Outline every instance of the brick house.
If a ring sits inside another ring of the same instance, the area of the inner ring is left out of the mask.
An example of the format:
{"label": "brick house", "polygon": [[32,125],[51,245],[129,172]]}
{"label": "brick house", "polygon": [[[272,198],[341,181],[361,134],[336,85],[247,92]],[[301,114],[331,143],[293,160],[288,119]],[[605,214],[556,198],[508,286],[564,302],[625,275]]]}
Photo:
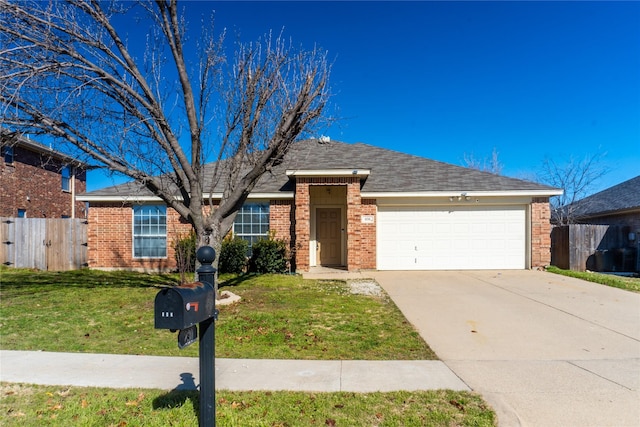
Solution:
{"label": "brick house", "polygon": [[584,198],[564,208],[571,211],[574,222],[584,224],[616,225],[627,228],[630,233],[640,233],[640,175],[626,181]]}
{"label": "brick house", "polygon": [[[268,231],[289,242],[295,271],[306,271],[316,266],[336,266],[350,270],[525,269],[548,265],[550,258],[550,196],[560,194],[561,190],[530,182],[496,175],[359,143],[353,144],[320,140],[308,140],[295,143],[281,163],[263,176],[239,213],[234,224],[234,234],[251,241],[267,236]],[[168,269],[175,266],[171,245],[178,235],[188,233],[190,227],[156,198],[134,182],[82,194],[79,199],[89,202],[89,266],[96,268]],[[220,198],[219,188],[214,188],[213,199]]]}
{"label": "brick house", "polygon": [[[554,265],[564,269],[606,271],[640,271],[640,176],[633,178],[565,206],[560,210],[560,214],[567,214],[571,221],[570,225],[553,227],[552,235],[552,256]],[[552,222],[559,222],[556,218],[552,218]]]}
{"label": "brick house", "polygon": [[56,218],[84,218],[86,214],[85,204],[80,201],[74,201],[77,194],[86,192],[86,173],[88,165],[43,145],[23,137],[17,137],[4,131],[0,135],[0,166],[0,217]]}

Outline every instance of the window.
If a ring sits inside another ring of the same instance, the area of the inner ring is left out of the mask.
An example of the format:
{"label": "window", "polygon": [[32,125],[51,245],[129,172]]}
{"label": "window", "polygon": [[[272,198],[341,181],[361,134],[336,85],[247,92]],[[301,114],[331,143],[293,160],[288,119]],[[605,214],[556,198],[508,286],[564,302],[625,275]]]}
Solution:
{"label": "window", "polygon": [[162,205],[142,205],[133,207],[133,254],[134,258],[162,258],[166,257],[167,249],[166,206]]}
{"label": "window", "polygon": [[26,218],[27,216],[27,214],[26,209],[18,209],[18,218]]}
{"label": "window", "polygon": [[12,146],[3,146],[2,149],[2,155],[6,164],[12,164],[14,160],[14,150]]}
{"label": "window", "polygon": [[268,237],[269,225],[269,203],[245,203],[236,216],[233,228],[234,235],[248,241],[250,249],[252,244],[260,239]]}
{"label": "window", "polygon": [[62,182],[62,187],[61,187],[63,191],[70,191],[71,168],[71,167],[72,166],[66,166],[61,169]]}

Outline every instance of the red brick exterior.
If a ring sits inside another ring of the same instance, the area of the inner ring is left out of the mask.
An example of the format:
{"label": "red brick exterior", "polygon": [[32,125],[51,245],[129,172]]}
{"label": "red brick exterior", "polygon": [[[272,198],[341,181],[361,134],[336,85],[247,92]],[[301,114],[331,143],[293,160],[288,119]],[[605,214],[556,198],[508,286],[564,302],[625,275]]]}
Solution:
{"label": "red brick exterior", "polygon": [[624,227],[628,228],[628,232],[632,232],[640,235],[640,211],[634,211],[610,215],[600,216],[578,221],[578,223],[591,224],[612,225]]}
{"label": "red brick exterior", "polygon": [[363,223],[361,219],[360,220],[361,224],[360,239],[361,244],[359,249],[360,255],[360,269],[376,269],[377,249],[376,240],[377,242],[377,207],[375,199],[362,199],[361,210],[361,215],[365,216],[373,216],[373,223]]}
{"label": "red brick exterior", "polygon": [[347,266],[348,271],[361,269],[361,231],[362,227],[361,220],[361,207],[360,178],[347,178],[348,182],[347,189]]}
{"label": "red brick exterior", "polygon": [[346,249],[347,269],[351,271],[375,268],[376,259],[375,252],[375,224],[363,224],[361,219],[362,215],[375,215],[376,209],[375,200],[369,200],[363,206],[360,190],[360,177],[300,177],[296,178],[295,209],[294,213],[295,221],[294,234],[291,239],[295,242],[295,270],[300,271],[308,271],[310,266],[309,244],[311,233],[311,205],[310,186],[339,186],[346,187],[346,200],[341,201],[346,207]]}
{"label": "red brick exterior", "polygon": [[293,200],[272,200],[270,203],[270,210],[269,227],[275,238],[282,239],[289,243],[294,240],[295,233],[293,212],[294,212]]}
{"label": "red brick exterior", "polygon": [[[295,200],[270,200],[270,229],[275,237],[289,242],[292,256],[292,269],[298,271],[308,271],[310,267],[311,212],[313,205],[322,206],[324,201],[312,200],[310,186],[341,186],[346,190],[333,201],[343,205],[346,219],[346,266],[349,271],[365,269],[376,269],[377,245],[377,199],[361,199],[359,177],[338,177],[322,178],[296,177]],[[166,259],[134,259],[132,255],[132,224],[133,220],[132,205],[128,203],[93,203],[89,212],[89,265],[94,268],[128,268],[148,270],[168,270],[177,268],[172,243],[176,241],[176,235],[187,235],[191,229],[190,225],[181,220],[175,211],[167,209],[168,248]],[[551,231],[549,199],[544,197],[533,199],[530,210],[531,222],[531,267],[536,268],[550,265]]]}
{"label": "red brick exterior", "polygon": [[550,221],[551,215],[550,211],[549,198],[545,197],[533,199],[531,205],[531,268],[538,268],[550,265],[551,259],[551,223]]}
{"label": "red brick exterior", "polygon": [[[51,153],[40,153],[15,145],[14,149],[14,162],[6,164],[3,156],[0,160],[0,216],[9,217],[18,217],[18,209],[24,209],[28,218],[56,218],[69,217],[84,218],[86,214],[83,202],[75,202],[75,213],[72,207],[72,191],[62,191],[62,178],[61,171],[68,163]],[[75,178],[70,178],[70,190],[72,185],[76,194],[86,192],[86,171],[78,167],[74,167],[75,173]]]}
{"label": "red brick exterior", "polygon": [[133,258],[133,214],[132,205],[128,203],[97,203],[92,205],[89,211],[88,245],[89,251],[89,267],[103,269],[120,268],[155,271],[164,271],[176,269],[175,253],[172,243],[176,241],[179,236],[187,236],[191,229],[191,225],[183,221],[175,210],[167,208],[167,258]]}
{"label": "red brick exterior", "polygon": [[310,256],[309,252],[310,232],[310,206],[309,179],[300,178],[296,180],[295,201],[295,263],[295,270],[300,271],[309,271],[309,260]]}
{"label": "red brick exterior", "polygon": [[269,228],[275,238],[285,240],[289,246],[289,250],[293,265],[295,265],[296,251],[294,244],[295,240],[295,228],[294,205],[293,200],[270,200],[269,223]]}

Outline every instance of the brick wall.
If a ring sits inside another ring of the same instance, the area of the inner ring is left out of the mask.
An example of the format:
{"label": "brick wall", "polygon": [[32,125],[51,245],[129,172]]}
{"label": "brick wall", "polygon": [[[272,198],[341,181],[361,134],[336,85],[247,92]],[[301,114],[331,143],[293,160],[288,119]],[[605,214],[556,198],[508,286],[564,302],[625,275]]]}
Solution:
{"label": "brick wall", "polygon": [[309,179],[299,178],[296,180],[295,201],[295,209],[294,213],[295,219],[294,229],[295,241],[295,263],[293,266],[295,271],[308,271],[309,267],[310,217],[310,206]]}
{"label": "brick wall", "polygon": [[588,220],[580,221],[582,223],[594,224],[615,225],[625,227],[627,232],[631,232],[640,235],[640,210],[635,212],[630,212],[621,214],[611,215],[594,218]]}
{"label": "brick wall", "polygon": [[551,225],[550,220],[551,216],[550,211],[549,198],[533,198],[531,206],[531,268],[538,268],[550,265],[551,259]]}
{"label": "brick wall", "polygon": [[292,266],[295,266],[296,254],[295,246],[293,244],[295,241],[295,226],[294,207],[293,200],[270,200],[269,227],[270,231],[274,233],[274,237],[286,241],[289,248]]}
{"label": "brick wall", "polygon": [[362,199],[361,204],[361,215],[368,215],[374,217],[374,222],[365,224],[360,217],[361,227],[361,243],[359,252],[360,256],[360,269],[376,269],[377,251],[376,241],[377,235],[376,231],[377,223],[377,207],[375,199]]}
{"label": "brick wall", "polygon": [[[309,271],[310,215],[310,185],[337,185],[346,186],[347,250],[347,266],[349,270],[376,269],[376,248],[377,210],[376,199],[362,199],[360,193],[360,183],[357,177],[323,179],[302,177],[297,179],[295,200],[270,200],[270,229],[275,232],[275,237],[288,241],[292,244],[293,268],[298,271]],[[95,268],[127,268],[151,270],[166,270],[175,268],[175,259],[172,246],[176,233],[186,235],[191,229],[190,225],[181,220],[177,212],[167,208],[168,244],[167,258],[161,259],[134,259],[132,255],[132,204],[112,203],[92,204],[89,214],[89,266]],[[550,264],[551,250],[551,237],[550,210],[548,198],[534,198],[531,205],[531,268],[543,267]],[[362,215],[370,215],[374,217],[373,223],[362,223]]]}
{"label": "brick wall", "polygon": [[375,224],[362,224],[361,216],[370,212],[375,213],[375,201],[370,202],[364,207],[361,200],[360,189],[360,177],[297,177],[296,182],[295,202],[293,215],[294,219],[294,230],[292,236],[295,241],[295,270],[300,271],[309,271],[309,246],[311,229],[310,212],[311,199],[310,186],[339,186],[346,187],[346,200],[340,201],[346,204],[347,260],[347,269],[351,271],[366,268],[375,268]]}
{"label": "brick wall", "polygon": [[351,182],[348,183],[347,188],[347,267],[348,271],[361,269],[361,263],[362,259],[361,250],[362,242],[361,205],[360,182],[359,178],[352,178]]}
{"label": "brick wall", "polygon": [[92,203],[89,213],[88,243],[89,253],[89,267],[107,269],[130,269],[156,271],[164,271],[176,269],[175,255],[172,244],[178,235],[186,236],[191,230],[191,225],[183,221],[175,210],[167,208],[167,257],[158,259],[139,259],[133,258],[133,218],[132,205],[128,203]]}
{"label": "brick wall", "polygon": [[[0,178],[0,216],[13,217],[18,216],[18,209],[26,209],[26,216],[32,218],[59,218],[72,216],[72,192],[62,190],[62,183],[61,170],[66,164],[48,154],[42,154],[15,145],[14,150],[14,162],[9,164],[4,163],[4,158],[0,158],[1,169]],[[86,192],[86,174],[84,170],[76,169],[75,194]],[[75,218],[85,218],[84,204],[76,201],[75,208]]]}

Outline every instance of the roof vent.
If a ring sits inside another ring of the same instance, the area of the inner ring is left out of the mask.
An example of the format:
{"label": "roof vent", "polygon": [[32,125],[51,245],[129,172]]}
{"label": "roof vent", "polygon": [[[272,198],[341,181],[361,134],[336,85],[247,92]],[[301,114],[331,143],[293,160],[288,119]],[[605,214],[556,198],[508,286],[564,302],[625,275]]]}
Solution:
{"label": "roof vent", "polygon": [[330,142],[331,141],[329,136],[325,136],[323,135],[318,138],[318,142],[321,144],[326,144]]}

